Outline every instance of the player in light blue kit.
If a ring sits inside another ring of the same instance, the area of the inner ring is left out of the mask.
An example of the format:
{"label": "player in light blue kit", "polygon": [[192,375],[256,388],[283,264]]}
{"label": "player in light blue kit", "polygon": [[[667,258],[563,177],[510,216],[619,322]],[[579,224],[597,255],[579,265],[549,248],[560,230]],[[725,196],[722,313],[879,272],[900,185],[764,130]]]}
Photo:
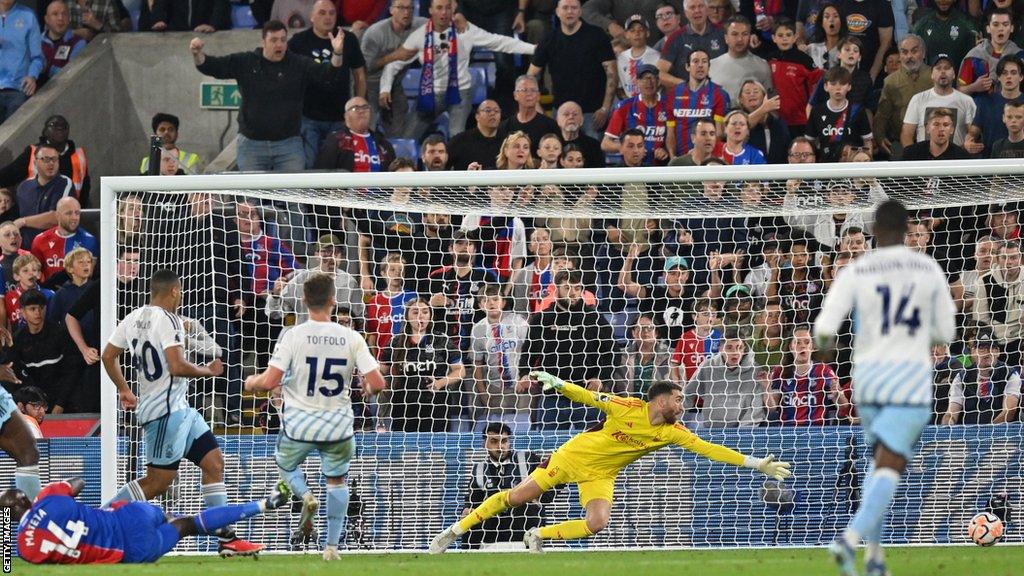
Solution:
{"label": "player in light blue kit", "polygon": [[[166,492],[175,479],[181,459],[186,458],[202,469],[202,492],[206,508],[228,505],[227,489],[223,481],[223,455],[208,425],[200,414],[186,402],[189,377],[216,377],[224,371],[220,358],[204,366],[193,365],[185,356],[185,334],[177,311],[182,299],[182,287],[174,271],[164,269],[155,271],[150,280],[150,304],[129,313],[116,328],[102,354],[104,369],[117,387],[122,409],[135,409],[145,437],[147,468],[143,478],[129,482],[119,490],[112,501],[147,501]],[[219,551],[220,556],[256,555],[264,546],[237,538],[232,528],[226,528],[219,536]],[[139,387],[139,398],[133,394],[120,367],[120,357],[126,349],[130,351]]]}
{"label": "player in light blue kit", "polygon": [[284,401],[281,432],[278,437],[276,460],[281,475],[293,492],[303,498],[303,512],[295,540],[302,541],[310,533],[318,502],[307,484],[300,466],[310,452],[317,449],[321,457],[321,470],[327,481],[327,537],[322,559],[333,560],[339,558],[337,548],[345,525],[349,494],[346,478],[355,448],[353,424],[354,417],[350,396],[353,373],[357,368],[363,378],[364,393],[372,394],[384,389],[385,383],[377,363],[362,336],[353,330],[333,322],[331,317],[335,304],[335,286],[333,277],[321,272],[307,277],[303,287],[303,299],[309,312],[309,320],[294,327],[281,337],[266,370],[245,380],[245,389],[249,391],[271,391],[281,386]]}
{"label": "player in light blue kit", "polygon": [[932,372],[931,345],[948,344],[955,336],[955,307],[942,269],[931,257],[917,253],[904,246],[908,215],[903,205],[892,199],[878,206],[875,216],[876,249],[861,256],[841,271],[825,298],[814,328],[814,335],[820,349],[831,347],[842,322],[852,311],[855,336],[853,371],[858,409],[865,441],[874,451],[873,465],[865,483],[861,505],[845,531],[828,547],[843,576],[856,576],[855,550],[862,539],[866,542],[865,569],[868,576],[888,575],[880,542],[884,520],[908,461],[913,458],[921,434],[931,415],[932,399]]}

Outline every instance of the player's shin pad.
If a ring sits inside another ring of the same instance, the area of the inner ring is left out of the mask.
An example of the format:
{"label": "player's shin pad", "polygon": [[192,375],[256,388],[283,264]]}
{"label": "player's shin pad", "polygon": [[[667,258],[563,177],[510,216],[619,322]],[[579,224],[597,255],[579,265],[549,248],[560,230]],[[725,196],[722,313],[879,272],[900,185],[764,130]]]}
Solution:
{"label": "player's shin pad", "polygon": [[464,533],[480,523],[509,509],[508,497],[510,492],[506,490],[494,494],[486,499],[483,503],[458,522],[459,533]]}

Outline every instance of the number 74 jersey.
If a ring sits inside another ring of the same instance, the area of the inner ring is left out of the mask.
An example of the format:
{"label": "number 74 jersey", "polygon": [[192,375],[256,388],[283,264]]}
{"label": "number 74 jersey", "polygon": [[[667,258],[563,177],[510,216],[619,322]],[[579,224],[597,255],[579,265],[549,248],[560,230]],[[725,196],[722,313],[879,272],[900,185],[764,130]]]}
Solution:
{"label": "number 74 jersey", "polygon": [[283,333],[268,364],[285,374],[282,386],[284,405],[282,416],[283,431],[290,439],[308,442],[333,442],[347,439],[353,435],[353,414],[350,396],[354,369],[365,375],[380,368],[361,335],[353,330],[335,323],[309,320]]}
{"label": "number 74 jersey", "polygon": [[859,257],[840,272],[826,296],[814,328],[816,340],[834,335],[851,311],[854,332],[853,375],[855,393],[858,404],[931,406],[932,393],[932,345],[949,343],[955,336],[955,308],[944,273],[934,259],[901,246],[889,246],[871,251]]}
{"label": "number 74 jersey", "polygon": [[175,377],[171,375],[165,352],[169,348],[184,346],[185,340],[181,319],[177,315],[157,306],[147,305],[133,311],[117,326],[109,341],[113,346],[130,351],[133,368],[139,383],[139,399],[137,411],[140,424],[145,424],[176,411],[189,408],[186,398],[188,380],[183,377]]}

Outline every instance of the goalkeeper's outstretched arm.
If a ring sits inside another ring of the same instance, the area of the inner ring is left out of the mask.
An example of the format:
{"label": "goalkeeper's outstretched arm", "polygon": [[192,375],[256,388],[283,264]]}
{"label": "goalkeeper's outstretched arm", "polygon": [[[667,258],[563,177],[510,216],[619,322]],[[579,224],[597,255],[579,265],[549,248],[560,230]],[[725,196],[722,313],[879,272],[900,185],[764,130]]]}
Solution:
{"label": "goalkeeper's outstretched arm", "polygon": [[571,400],[576,402],[597,408],[603,411],[607,412],[609,402],[600,397],[614,398],[614,396],[599,395],[583,387],[563,380],[549,373],[541,371],[530,372],[530,377],[541,383],[544,391],[554,390]]}
{"label": "goalkeeper's outstretched arm", "polygon": [[776,460],[774,455],[770,454],[766,457],[760,458],[745,455],[727,447],[703,440],[679,424],[673,428],[675,443],[683,448],[712,460],[741,467],[756,469],[768,476],[780,481],[784,480],[792,475],[789,463]]}

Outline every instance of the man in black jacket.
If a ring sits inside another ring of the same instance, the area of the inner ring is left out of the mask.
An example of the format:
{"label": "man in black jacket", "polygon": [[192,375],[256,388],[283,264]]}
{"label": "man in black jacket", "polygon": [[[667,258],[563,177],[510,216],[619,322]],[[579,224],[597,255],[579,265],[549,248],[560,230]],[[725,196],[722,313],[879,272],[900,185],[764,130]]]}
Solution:
{"label": "man in black jacket", "polygon": [[[587,307],[581,298],[584,290],[582,271],[574,270],[562,270],[555,277],[556,304],[531,316],[529,336],[523,351],[523,359],[520,363],[520,382],[529,381],[529,371],[536,370],[550,372],[565,380],[583,382],[588,389],[598,393],[610,384],[614,365],[612,329],[604,318],[595,308]],[[596,424],[599,414],[597,410],[573,403],[561,395],[553,392],[544,394],[533,417],[534,427],[542,429],[577,429]]]}
{"label": "man in black jacket", "polygon": [[345,32],[340,29],[330,35],[332,50],[330,65],[315,63],[312,59],[287,51],[287,28],[279,21],[269,21],[263,28],[260,50],[236,53],[221,57],[207,56],[203,53],[204,41],[197,37],[191,41],[190,48],[196,68],[202,73],[221,79],[236,79],[242,99],[238,120],[239,125],[237,163],[240,171],[300,172],[305,168],[305,158],[300,134],[302,109],[308,85],[316,84],[330,90],[340,79]]}
{"label": "man in black jacket", "polygon": [[229,0],[153,0],[149,2],[142,2],[140,6],[141,10],[137,28],[140,31],[193,31],[201,33],[210,33],[220,30],[232,29],[231,14],[231,6]]}
{"label": "man in black jacket", "polygon": [[45,319],[47,299],[39,290],[32,289],[23,293],[20,299],[20,310],[25,322],[14,331],[12,347],[6,351],[4,362],[13,362],[13,369],[23,385],[32,385],[42,389],[49,399],[54,414],[77,411],[78,390],[74,390],[76,381],[75,366],[70,357],[78,352],[72,347],[66,331]]}
{"label": "man in black jacket", "polygon": [[[500,491],[510,489],[525,479],[541,462],[540,455],[530,451],[511,449],[511,430],[508,425],[500,422],[489,423],[483,433],[484,445],[488,458],[475,464],[471,470],[462,517],[466,515],[490,496]],[[553,501],[556,491],[548,491],[538,501],[511,510],[489,519],[466,533],[462,538],[468,549],[496,548],[502,544],[513,543],[520,544],[526,531],[544,524],[544,505]]]}
{"label": "man in black jacket", "polygon": [[344,106],[344,125],[338,130],[325,138],[312,168],[356,172],[386,172],[390,164],[395,158],[395,150],[384,134],[372,128],[371,108],[365,98],[357,96],[348,100]]}
{"label": "man in black jacket", "polygon": [[88,208],[91,183],[88,172],[85,151],[69,139],[69,123],[62,115],[53,115],[46,119],[38,144],[26,146],[22,153],[9,164],[0,169],[0,187],[12,188],[27,179],[35,177],[34,159],[36,146],[43,144],[53,145],[59,153],[59,173],[71,179],[74,185],[77,197],[84,208]]}

